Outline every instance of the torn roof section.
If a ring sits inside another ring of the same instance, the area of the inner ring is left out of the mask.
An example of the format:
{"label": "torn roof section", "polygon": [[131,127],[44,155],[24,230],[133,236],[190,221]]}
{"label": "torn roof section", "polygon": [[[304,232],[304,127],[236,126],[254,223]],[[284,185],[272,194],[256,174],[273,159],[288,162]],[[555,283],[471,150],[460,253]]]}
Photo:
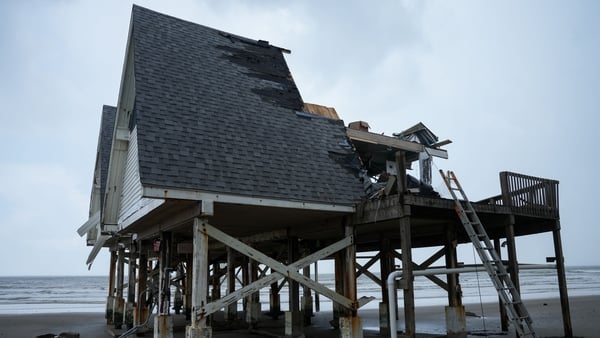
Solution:
{"label": "torn roof section", "polygon": [[393,133],[394,136],[404,140],[420,143],[426,146],[431,146],[438,142],[438,137],[428,128],[421,122],[420,122],[415,125],[399,133]]}
{"label": "torn roof section", "polygon": [[202,191],[257,197],[331,204],[352,205],[362,197],[364,193],[356,172],[350,169],[349,162],[356,156],[348,144],[343,121],[296,113],[303,110],[304,103],[290,73],[280,48],[271,46],[267,42],[250,40],[158,13],[135,5],[132,14],[132,34],[129,40],[134,52],[135,100],[129,129],[137,128],[137,140],[141,186],[147,187]]}

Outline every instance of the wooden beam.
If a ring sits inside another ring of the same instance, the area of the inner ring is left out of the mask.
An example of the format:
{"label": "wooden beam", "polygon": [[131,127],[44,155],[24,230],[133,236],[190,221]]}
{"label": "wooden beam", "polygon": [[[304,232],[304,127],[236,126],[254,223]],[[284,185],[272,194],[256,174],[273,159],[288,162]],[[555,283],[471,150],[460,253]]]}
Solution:
{"label": "wooden beam", "polygon": [[357,277],[363,274],[365,275],[379,286],[381,287],[382,286],[382,282],[380,278],[379,278],[375,275],[369,271],[365,269],[366,268],[360,265],[361,264],[356,263],[356,264],[359,269],[357,273]]}
{"label": "wooden beam", "polygon": [[[274,241],[281,240],[286,238],[288,233],[286,229],[276,230],[268,231],[263,233],[259,233],[244,237],[237,238],[241,241],[248,244],[263,242]],[[209,250],[221,249],[227,246],[224,243],[216,242],[209,245]]]}
{"label": "wooden beam", "polygon": [[424,268],[428,267],[436,261],[445,255],[445,248],[441,248],[427,259],[420,264],[419,263],[419,267]]}
{"label": "wooden beam", "polygon": [[406,141],[395,137],[392,137],[374,133],[347,128],[346,131],[349,138],[353,141],[357,141],[367,143],[384,145],[399,150],[415,152],[421,152],[424,150],[424,146],[418,143]]}
{"label": "wooden beam", "polygon": [[368,270],[372,265],[380,259],[380,253],[378,253],[370,259],[363,267],[359,263],[355,263],[358,269],[356,275],[357,279],[361,274],[364,274],[381,287],[383,283],[382,284],[382,280],[369,271]]}
{"label": "wooden beam", "polygon": [[383,145],[393,148],[397,150],[408,151],[418,153],[426,151],[429,155],[447,159],[448,157],[447,151],[442,149],[425,147],[423,144],[402,140],[398,138],[354,129],[346,128],[347,134],[350,140],[359,142]]}
{"label": "wooden beam", "polygon": [[380,253],[377,253],[375,256],[371,257],[369,261],[363,266],[357,263],[356,264],[359,268],[357,272],[357,277],[359,277],[363,272],[363,271],[368,269],[375,263],[380,259]]}

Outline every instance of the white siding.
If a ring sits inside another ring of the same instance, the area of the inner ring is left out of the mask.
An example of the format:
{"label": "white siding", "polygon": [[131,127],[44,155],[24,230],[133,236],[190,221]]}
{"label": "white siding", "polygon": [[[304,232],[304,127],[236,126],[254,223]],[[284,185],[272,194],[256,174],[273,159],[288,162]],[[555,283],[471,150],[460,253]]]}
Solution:
{"label": "white siding", "polygon": [[119,207],[119,229],[125,228],[157,207],[164,203],[164,199],[146,198],[142,198],[143,194],[143,189],[139,174],[138,148],[137,141],[137,128],[134,129],[129,136],[129,143],[127,153],[127,158],[123,180],[123,187]]}
{"label": "white siding", "polygon": [[134,128],[129,137],[129,143],[125,171],[123,181],[123,186],[119,209],[119,224],[121,224],[129,217],[142,207],[140,204],[142,196],[142,187],[139,174],[138,147],[137,144],[137,128]]}

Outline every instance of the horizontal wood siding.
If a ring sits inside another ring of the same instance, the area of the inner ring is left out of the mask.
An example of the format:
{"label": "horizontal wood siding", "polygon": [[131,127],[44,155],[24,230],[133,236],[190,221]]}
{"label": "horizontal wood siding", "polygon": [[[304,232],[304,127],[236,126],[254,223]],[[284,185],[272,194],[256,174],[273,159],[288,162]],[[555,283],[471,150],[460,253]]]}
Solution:
{"label": "horizontal wood siding", "polygon": [[140,179],[139,170],[137,139],[137,128],[134,128],[130,134],[128,151],[125,172],[123,179],[123,187],[119,210],[119,224],[120,224],[140,208],[140,201],[142,197],[142,187]]}

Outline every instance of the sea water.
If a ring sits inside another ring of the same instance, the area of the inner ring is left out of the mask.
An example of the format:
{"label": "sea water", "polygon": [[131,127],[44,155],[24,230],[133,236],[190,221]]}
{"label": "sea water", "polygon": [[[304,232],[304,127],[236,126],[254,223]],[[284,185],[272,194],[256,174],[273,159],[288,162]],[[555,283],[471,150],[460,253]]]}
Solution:
{"label": "sea water", "polygon": [[[65,276],[63,277],[0,277],[0,314],[50,313],[63,312],[104,312],[106,299],[108,295],[108,276]],[[524,299],[547,298],[558,298],[558,286],[556,270],[520,270],[521,293]],[[483,271],[479,273],[460,273],[460,280],[464,303],[496,302],[498,297],[486,273]],[[570,296],[600,295],[600,266],[590,266],[586,267],[567,267],[568,292]],[[415,277],[415,306],[436,305],[444,305],[447,301],[447,293],[425,277]],[[381,299],[381,288],[374,282],[363,275],[359,277],[357,286],[359,296],[375,297],[373,301],[364,307],[376,309]],[[325,273],[319,275],[319,283],[334,290],[334,275]],[[268,311],[269,301],[269,287],[260,291],[260,297],[263,311]],[[281,310],[287,310],[288,292],[284,286],[281,291]],[[331,311],[331,301],[320,295],[321,309]],[[444,275],[438,277],[445,281]],[[222,295],[225,293],[223,284]],[[403,292],[398,292],[400,298]]]}

